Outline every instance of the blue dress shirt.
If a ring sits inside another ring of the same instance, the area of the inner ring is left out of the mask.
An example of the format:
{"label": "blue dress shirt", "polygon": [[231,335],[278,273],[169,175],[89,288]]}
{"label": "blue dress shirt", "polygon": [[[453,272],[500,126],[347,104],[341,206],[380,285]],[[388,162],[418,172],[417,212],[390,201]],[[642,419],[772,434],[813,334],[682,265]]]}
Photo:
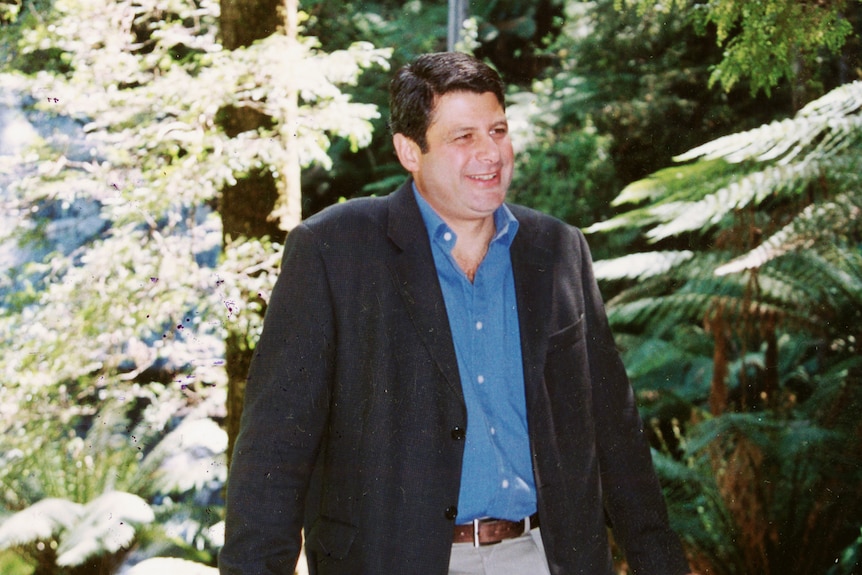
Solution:
{"label": "blue dress shirt", "polygon": [[536,496],[527,423],[519,324],[513,274],[509,250],[518,228],[518,222],[504,204],[494,214],[496,231],[472,284],[451,255],[457,239],[455,234],[418,192],[414,186],[414,192],[431,241],[432,252],[450,323],[468,415],[460,492],[456,523],[461,524],[485,517],[519,520],[536,512]]}

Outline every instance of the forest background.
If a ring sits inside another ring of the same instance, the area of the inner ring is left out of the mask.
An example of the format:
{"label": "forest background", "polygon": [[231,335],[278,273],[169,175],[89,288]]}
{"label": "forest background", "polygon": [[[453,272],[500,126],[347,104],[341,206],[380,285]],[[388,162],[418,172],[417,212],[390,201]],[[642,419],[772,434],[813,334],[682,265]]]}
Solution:
{"label": "forest background", "polygon": [[[0,203],[0,572],[5,574],[212,573],[223,536],[223,498],[229,454],[241,410],[244,377],[278,267],[282,240],[299,219],[349,197],[388,193],[404,178],[386,133],[387,85],[392,70],[420,53],[446,49],[448,5],[441,1],[393,1],[157,0],[5,0],[0,6]],[[491,0],[470,2],[459,47],[494,64],[510,86],[508,110],[519,157],[511,199],[549,212],[587,231],[609,314],[645,420],[674,525],[697,572],[720,575],[767,574],[848,575],[862,570],[862,250],[862,153],[862,3],[852,0],[799,1]]]}

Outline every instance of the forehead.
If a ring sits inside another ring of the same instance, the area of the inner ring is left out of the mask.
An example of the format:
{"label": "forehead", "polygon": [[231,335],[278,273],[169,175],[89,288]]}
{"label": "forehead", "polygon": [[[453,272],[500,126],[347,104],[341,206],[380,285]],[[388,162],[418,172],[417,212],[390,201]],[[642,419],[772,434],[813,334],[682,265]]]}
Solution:
{"label": "forehead", "polygon": [[486,92],[480,93],[465,91],[454,91],[441,95],[435,96],[429,124],[429,128],[436,124],[469,124],[482,121],[506,121],[505,110],[493,92]]}

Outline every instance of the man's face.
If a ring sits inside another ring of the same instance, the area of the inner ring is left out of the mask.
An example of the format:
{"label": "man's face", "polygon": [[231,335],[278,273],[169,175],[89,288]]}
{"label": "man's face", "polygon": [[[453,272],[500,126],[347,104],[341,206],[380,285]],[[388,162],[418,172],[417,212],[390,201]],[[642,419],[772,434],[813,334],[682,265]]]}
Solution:
{"label": "man's face", "polygon": [[451,92],[437,98],[429,127],[426,133],[427,151],[423,154],[416,143],[400,134],[396,134],[395,143],[399,158],[404,166],[413,176],[420,193],[446,222],[455,229],[469,222],[477,222],[490,217],[503,202],[512,178],[514,158],[505,112],[493,93]]}

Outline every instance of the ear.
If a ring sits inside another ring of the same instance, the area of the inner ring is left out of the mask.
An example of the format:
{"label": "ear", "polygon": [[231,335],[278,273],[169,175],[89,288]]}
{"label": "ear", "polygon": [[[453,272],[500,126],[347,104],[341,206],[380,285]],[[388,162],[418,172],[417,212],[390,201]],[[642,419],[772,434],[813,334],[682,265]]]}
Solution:
{"label": "ear", "polygon": [[397,157],[402,166],[411,174],[417,172],[419,168],[420,158],[422,154],[419,145],[410,138],[400,133],[393,134],[393,143]]}

